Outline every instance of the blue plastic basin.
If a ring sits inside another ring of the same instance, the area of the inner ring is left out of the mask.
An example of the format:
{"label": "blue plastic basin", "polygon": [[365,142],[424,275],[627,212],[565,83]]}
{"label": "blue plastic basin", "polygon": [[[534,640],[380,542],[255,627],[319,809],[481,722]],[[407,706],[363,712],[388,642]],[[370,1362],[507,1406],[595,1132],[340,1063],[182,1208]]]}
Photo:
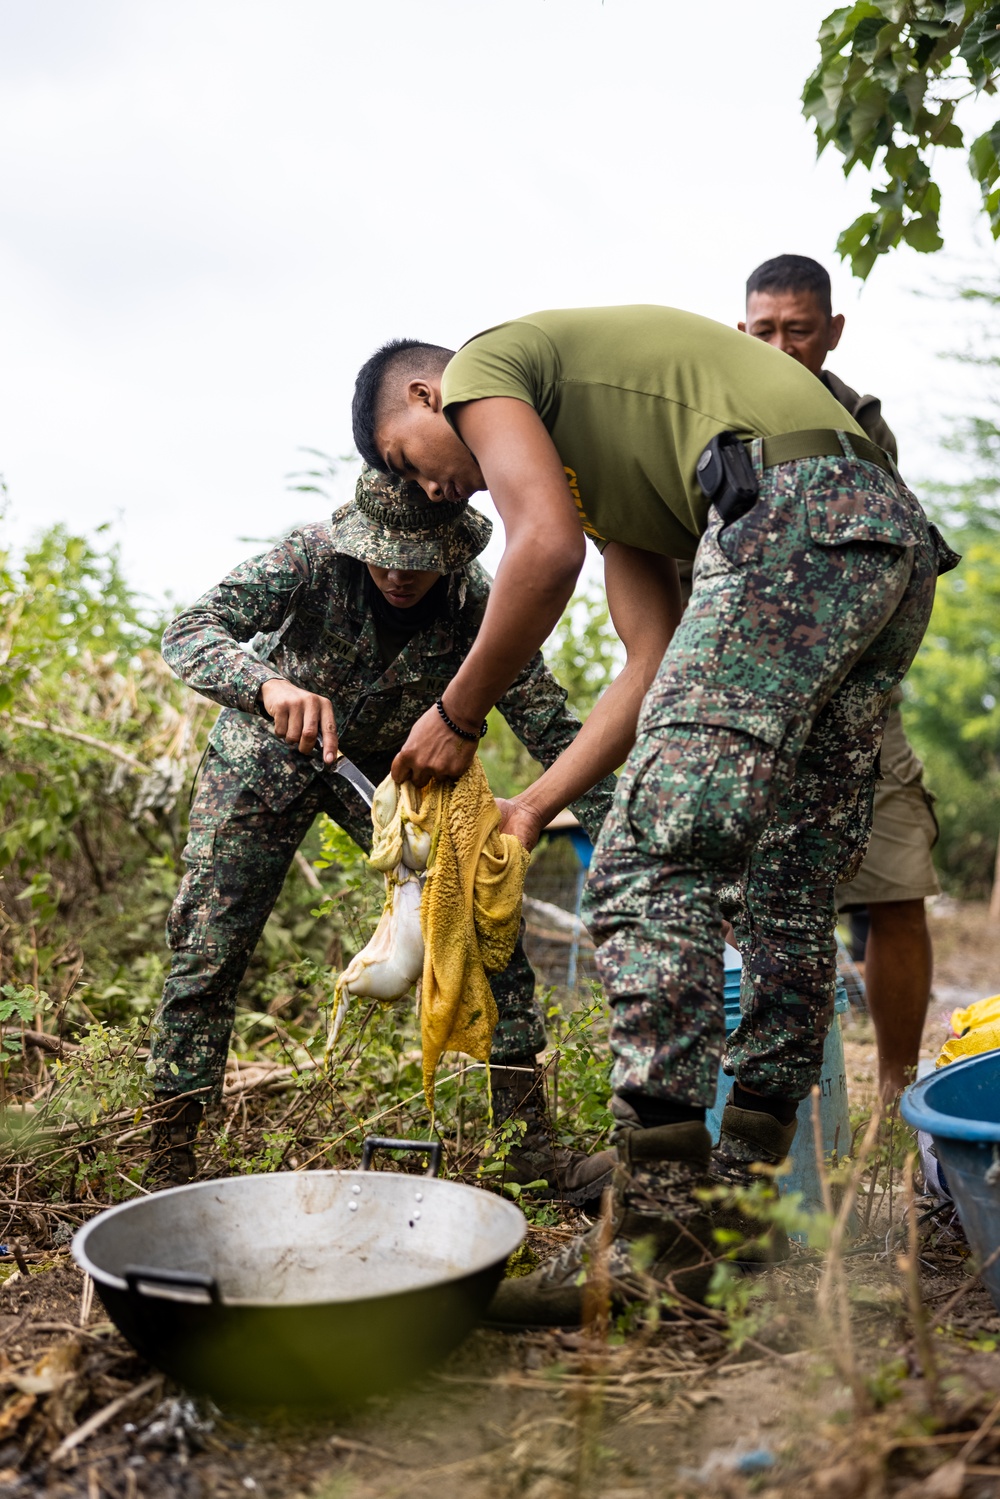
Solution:
{"label": "blue plastic basin", "polygon": [[931,1135],[970,1246],[984,1267],[982,1278],[994,1303],[1000,1310],[1000,1258],[990,1266],[986,1263],[1000,1244],[1000,1051],[994,1050],[944,1067],[908,1087],[902,1096],[901,1112],[909,1124]]}

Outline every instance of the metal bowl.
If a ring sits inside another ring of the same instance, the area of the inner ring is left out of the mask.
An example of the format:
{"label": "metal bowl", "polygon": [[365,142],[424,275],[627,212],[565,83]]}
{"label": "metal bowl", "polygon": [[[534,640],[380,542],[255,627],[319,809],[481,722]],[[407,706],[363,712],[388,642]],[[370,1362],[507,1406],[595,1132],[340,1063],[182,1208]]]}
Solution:
{"label": "metal bowl", "polygon": [[363,1170],[278,1173],[208,1181],[161,1192],[106,1210],[81,1229],[73,1240],[74,1259],[92,1278],[111,1319],[139,1353],[191,1391],[210,1395],[221,1404],[329,1408],[406,1382],[454,1349],[483,1317],[510,1254],[523,1240],[527,1224],[517,1206],[483,1190],[434,1179],[441,1147],[423,1142],[368,1140],[362,1168],[378,1146],[426,1151],[432,1160],[427,1177]]}

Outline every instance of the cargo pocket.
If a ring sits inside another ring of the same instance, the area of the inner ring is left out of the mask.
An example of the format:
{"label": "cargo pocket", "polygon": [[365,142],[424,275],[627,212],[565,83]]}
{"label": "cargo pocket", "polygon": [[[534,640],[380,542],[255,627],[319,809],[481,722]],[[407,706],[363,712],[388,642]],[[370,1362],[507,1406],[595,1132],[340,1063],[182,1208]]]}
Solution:
{"label": "cargo pocket", "polygon": [[633,844],[643,855],[683,860],[692,857],[693,837],[702,802],[707,790],[710,767],[706,767],[697,729],[689,725],[671,725],[667,734],[646,744],[632,766],[626,768],[621,779],[628,784],[619,788]]}
{"label": "cargo pocket", "polygon": [[844,799],[831,821],[839,823],[841,835],[839,857],[836,873],[836,884],[851,883],[859,874],[867,854],[871,834],[875,788],[878,777],[878,767],[876,763],[870,775],[864,778],[858,788],[856,798],[851,802]]}
{"label": "cargo pocket", "polygon": [[743,687],[732,684],[722,686],[684,679],[657,693],[655,687],[647,696],[639,719],[638,738],[649,732],[662,736],[669,726],[698,725],[731,729],[760,740],[776,749],[784,746],[789,739],[801,738],[801,728],[809,724],[799,704],[785,704],[775,696],[769,701],[756,683]]}
{"label": "cargo pocket", "polygon": [[191,826],[183,856],[187,868],[166,922],[167,945],[171,951],[216,956],[216,944],[208,938],[212,916],[216,903],[216,887],[214,861],[215,832],[213,828]]}
{"label": "cargo pocket", "polygon": [[[825,466],[825,481],[807,487],[804,497],[808,528],[814,542],[824,547],[838,547],[861,543],[886,545],[899,550],[916,547],[924,534],[923,520],[917,501],[874,465],[866,465],[867,483],[859,482],[858,463],[844,461],[842,473],[840,464]],[[919,523],[914,515],[914,509],[920,514]]]}
{"label": "cargo pocket", "polygon": [[742,723],[738,727],[702,721],[696,724],[673,723],[645,747],[628,785],[624,787],[625,809],[634,845],[641,853],[672,863],[694,863],[731,868],[741,863],[763,827],[773,792],[781,752]]}

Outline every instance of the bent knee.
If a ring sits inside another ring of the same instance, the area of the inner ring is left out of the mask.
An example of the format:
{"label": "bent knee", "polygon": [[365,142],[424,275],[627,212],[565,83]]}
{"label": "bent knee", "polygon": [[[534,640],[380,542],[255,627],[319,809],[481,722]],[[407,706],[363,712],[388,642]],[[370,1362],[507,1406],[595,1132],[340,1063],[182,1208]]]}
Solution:
{"label": "bent knee", "polygon": [[622,808],[635,849],[660,859],[730,869],[740,867],[764,826],[775,780],[777,750],[756,737],[728,727],[698,724],[668,726],[654,743],[646,742],[624,794]]}

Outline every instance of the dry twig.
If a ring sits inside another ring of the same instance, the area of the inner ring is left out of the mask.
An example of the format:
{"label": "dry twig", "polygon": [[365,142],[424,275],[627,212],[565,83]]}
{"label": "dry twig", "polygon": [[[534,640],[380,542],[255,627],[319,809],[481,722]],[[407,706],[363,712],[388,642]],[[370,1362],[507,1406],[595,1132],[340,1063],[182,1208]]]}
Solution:
{"label": "dry twig", "polygon": [[115,1399],[91,1416],[64,1439],[53,1452],[49,1460],[52,1465],[60,1463],[73,1451],[130,1405],[135,1403],[149,1393],[162,1382],[163,1376],[157,1373]]}

